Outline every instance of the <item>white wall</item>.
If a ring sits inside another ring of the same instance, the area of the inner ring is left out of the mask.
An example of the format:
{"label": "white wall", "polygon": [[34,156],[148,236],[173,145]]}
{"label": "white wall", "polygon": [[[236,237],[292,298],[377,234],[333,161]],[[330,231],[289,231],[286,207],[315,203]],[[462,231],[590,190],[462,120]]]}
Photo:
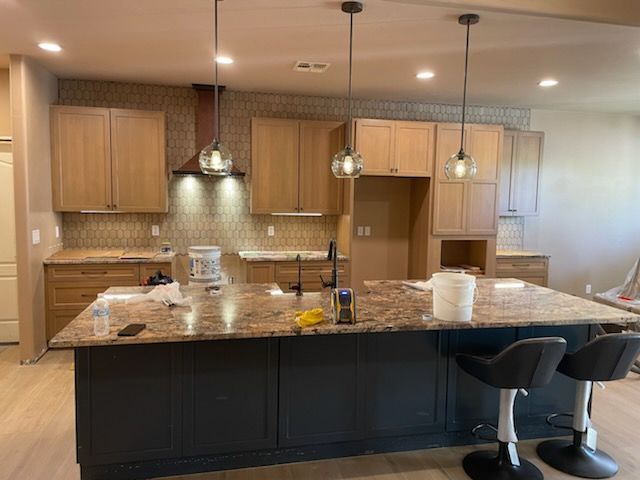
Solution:
{"label": "white wall", "polygon": [[540,216],[526,218],[524,241],[525,248],[540,250],[551,255],[550,268],[550,287],[568,293],[585,296],[585,284],[592,284],[594,293],[603,291],[622,283],[626,274],[640,254],[640,117],[610,114],[533,110],[531,114],[531,129],[545,131],[545,143]]}

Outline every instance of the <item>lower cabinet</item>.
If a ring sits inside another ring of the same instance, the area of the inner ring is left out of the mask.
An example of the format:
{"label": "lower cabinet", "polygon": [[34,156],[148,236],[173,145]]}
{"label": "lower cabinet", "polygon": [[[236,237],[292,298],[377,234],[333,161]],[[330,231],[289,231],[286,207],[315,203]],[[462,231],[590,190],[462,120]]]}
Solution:
{"label": "lower cabinet", "polygon": [[549,259],[546,257],[498,257],[496,260],[496,278],[515,278],[544,287],[548,287],[548,267]]}
{"label": "lower cabinet", "polygon": [[184,403],[183,407],[184,429],[183,445],[185,455],[204,455],[225,452],[271,448],[276,446],[278,361],[278,339],[248,339],[207,342],[193,342],[184,346]]}

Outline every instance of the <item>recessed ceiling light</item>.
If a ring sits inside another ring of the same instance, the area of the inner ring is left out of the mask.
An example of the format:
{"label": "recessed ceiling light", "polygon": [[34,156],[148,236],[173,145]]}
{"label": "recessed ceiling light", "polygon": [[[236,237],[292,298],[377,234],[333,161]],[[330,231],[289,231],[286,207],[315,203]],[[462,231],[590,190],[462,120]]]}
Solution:
{"label": "recessed ceiling light", "polygon": [[220,64],[230,64],[234,63],[234,61],[231,57],[223,56],[217,56],[216,58],[216,62]]}
{"label": "recessed ceiling light", "polygon": [[55,43],[46,42],[38,43],[38,47],[44,50],[51,52],[59,52],[62,50],[61,46]]}
{"label": "recessed ceiling light", "polygon": [[430,79],[434,77],[435,75],[433,72],[429,71],[423,71],[416,74],[416,78],[421,79]]}
{"label": "recessed ceiling light", "polygon": [[544,79],[540,81],[539,80],[538,85],[541,87],[551,87],[555,86],[559,83],[557,80],[553,79]]}

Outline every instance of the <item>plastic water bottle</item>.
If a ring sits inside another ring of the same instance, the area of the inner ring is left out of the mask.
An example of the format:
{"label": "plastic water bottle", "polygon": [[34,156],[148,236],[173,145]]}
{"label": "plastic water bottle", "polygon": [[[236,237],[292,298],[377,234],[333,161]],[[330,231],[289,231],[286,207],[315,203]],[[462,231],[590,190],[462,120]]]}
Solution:
{"label": "plastic water bottle", "polygon": [[100,293],[97,299],[94,303],[92,313],[93,313],[94,331],[95,336],[105,336],[109,334],[109,325],[110,309],[108,301]]}

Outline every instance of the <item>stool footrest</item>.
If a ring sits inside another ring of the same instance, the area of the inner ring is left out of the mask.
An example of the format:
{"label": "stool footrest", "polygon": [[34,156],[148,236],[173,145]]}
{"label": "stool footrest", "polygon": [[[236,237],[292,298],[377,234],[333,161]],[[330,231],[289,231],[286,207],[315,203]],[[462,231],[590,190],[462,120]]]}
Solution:
{"label": "stool footrest", "polygon": [[570,425],[566,426],[555,423],[554,424],[554,420],[558,418],[569,418],[573,419],[574,415],[571,413],[556,413],[546,417],[546,423],[552,427],[557,429],[568,430],[573,430],[573,427]]}
{"label": "stool footrest", "polygon": [[[498,429],[496,426],[489,424],[480,424],[471,429],[471,434],[476,438],[481,440],[490,441],[494,442],[497,441],[497,435]],[[479,431],[483,429],[489,429],[493,431],[496,435],[491,437],[482,435]]]}

